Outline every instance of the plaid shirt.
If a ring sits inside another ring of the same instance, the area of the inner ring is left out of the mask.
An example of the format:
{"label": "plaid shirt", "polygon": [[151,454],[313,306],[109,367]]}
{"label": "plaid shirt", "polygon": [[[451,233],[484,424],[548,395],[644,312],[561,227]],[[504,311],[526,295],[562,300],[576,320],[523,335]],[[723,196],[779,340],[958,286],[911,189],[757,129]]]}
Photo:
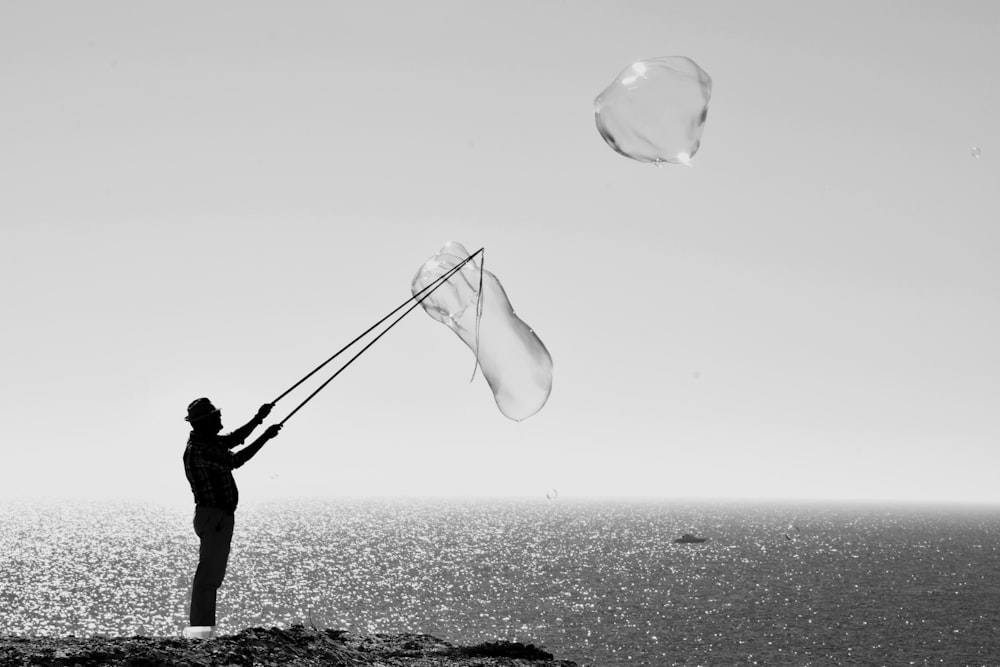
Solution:
{"label": "plaid shirt", "polygon": [[227,435],[213,435],[191,432],[183,457],[186,476],[190,484],[196,505],[219,508],[235,512],[238,502],[238,491],[232,470],[241,466],[246,461],[228,450],[243,443],[252,428],[244,427]]}

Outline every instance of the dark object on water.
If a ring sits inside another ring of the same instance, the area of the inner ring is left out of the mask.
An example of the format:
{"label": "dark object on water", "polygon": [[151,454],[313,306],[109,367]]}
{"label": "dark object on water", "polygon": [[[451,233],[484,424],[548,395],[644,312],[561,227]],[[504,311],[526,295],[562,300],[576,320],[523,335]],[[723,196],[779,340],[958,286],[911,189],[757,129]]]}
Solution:
{"label": "dark object on water", "polygon": [[674,540],[675,543],[686,544],[697,543],[701,543],[705,542],[708,538],[697,537],[689,533],[684,533],[681,537]]}

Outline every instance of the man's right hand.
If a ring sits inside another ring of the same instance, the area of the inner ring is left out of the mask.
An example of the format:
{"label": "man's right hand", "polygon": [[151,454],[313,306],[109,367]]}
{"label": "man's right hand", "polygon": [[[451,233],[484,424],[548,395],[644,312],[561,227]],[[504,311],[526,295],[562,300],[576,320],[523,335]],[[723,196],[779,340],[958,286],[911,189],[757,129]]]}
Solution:
{"label": "man's right hand", "polygon": [[274,424],[265,429],[264,435],[269,439],[271,439],[277,436],[282,427],[282,424]]}

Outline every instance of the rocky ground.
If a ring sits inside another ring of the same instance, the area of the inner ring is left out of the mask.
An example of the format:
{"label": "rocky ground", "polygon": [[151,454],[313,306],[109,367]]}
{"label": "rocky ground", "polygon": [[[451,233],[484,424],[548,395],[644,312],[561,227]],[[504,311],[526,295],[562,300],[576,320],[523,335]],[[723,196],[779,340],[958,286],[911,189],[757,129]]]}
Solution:
{"label": "rocky ground", "polygon": [[82,638],[0,637],[0,663],[3,667],[28,666],[90,667],[100,665],[123,667],[230,667],[496,667],[579,667],[574,662],[554,659],[552,655],[534,645],[509,642],[486,643],[474,646],[456,646],[427,635],[418,634],[354,636],[342,631],[293,626],[286,629],[249,628],[238,633],[207,640],[141,637],[90,637]]}

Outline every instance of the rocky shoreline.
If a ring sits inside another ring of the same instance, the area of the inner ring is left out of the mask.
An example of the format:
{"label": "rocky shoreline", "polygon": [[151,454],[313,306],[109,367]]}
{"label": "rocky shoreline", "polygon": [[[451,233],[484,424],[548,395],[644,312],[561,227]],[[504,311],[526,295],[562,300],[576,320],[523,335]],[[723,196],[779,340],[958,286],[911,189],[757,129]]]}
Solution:
{"label": "rocky shoreline", "polygon": [[574,662],[556,659],[549,653],[533,645],[513,642],[489,642],[473,646],[456,646],[429,635],[417,634],[356,636],[340,630],[323,630],[298,625],[288,628],[248,628],[238,633],[207,640],[147,637],[0,637],[0,665],[14,667],[75,667],[113,666],[123,667],[440,667],[583,667]]}

